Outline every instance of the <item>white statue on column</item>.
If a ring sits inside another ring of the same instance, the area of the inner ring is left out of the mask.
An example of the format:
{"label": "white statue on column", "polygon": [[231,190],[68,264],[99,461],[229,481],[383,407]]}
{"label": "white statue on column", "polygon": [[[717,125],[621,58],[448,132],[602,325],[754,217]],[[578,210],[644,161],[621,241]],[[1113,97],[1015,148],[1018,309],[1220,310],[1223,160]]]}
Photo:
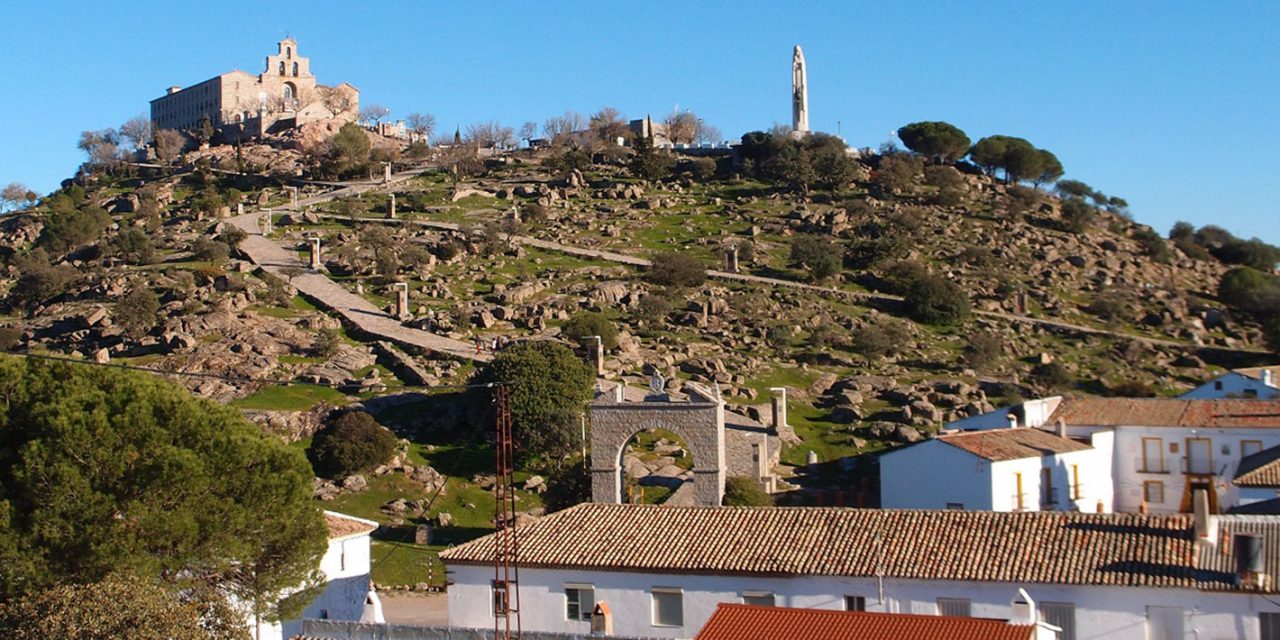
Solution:
{"label": "white statue on column", "polygon": [[801,48],[798,44],[794,49],[793,56],[792,94],[793,122],[793,131],[802,134],[809,132],[809,114],[807,94],[806,64]]}

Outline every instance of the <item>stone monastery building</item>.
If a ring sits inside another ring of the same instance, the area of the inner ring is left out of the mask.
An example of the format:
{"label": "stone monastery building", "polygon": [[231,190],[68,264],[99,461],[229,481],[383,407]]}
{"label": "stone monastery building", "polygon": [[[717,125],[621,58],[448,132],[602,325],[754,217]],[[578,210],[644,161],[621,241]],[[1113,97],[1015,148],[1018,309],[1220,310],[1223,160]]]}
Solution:
{"label": "stone monastery building", "polygon": [[267,57],[263,73],[255,74],[234,70],[185,88],[172,85],[165,95],[150,102],[153,127],[183,131],[194,128],[207,115],[215,128],[241,124],[246,135],[258,135],[275,130],[298,126],[312,121],[340,117],[354,120],[358,113],[359,90],[345,82],[332,87],[318,85],[310,67],[310,59],[300,55],[296,40],[287,37],[278,43],[278,53]]}

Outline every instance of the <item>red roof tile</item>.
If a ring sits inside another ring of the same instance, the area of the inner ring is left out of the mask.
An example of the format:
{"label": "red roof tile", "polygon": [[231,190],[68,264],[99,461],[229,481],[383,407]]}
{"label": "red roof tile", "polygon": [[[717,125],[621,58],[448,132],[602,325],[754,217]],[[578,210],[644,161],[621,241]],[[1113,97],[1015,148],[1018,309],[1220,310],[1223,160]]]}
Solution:
{"label": "red roof tile", "polygon": [[932,640],[944,638],[951,640],[1029,640],[1034,634],[1034,625],[1012,625],[1003,620],[957,617],[754,606],[739,604],[720,604],[695,640]]}
{"label": "red roof tile", "polygon": [[[656,573],[795,576],[882,576],[908,579],[1228,589],[1232,583],[1196,574],[1190,515],[1169,515],[844,509],[812,507],[678,507],[587,503],[536,520],[520,528],[520,566]],[[440,559],[451,564],[491,564],[495,537],[490,535],[441,552]]]}
{"label": "red roof tile", "polygon": [[1060,420],[1069,425],[1106,427],[1129,426],[1211,428],[1280,428],[1280,401],[1275,400],[1134,398],[1064,398],[1045,424],[1054,424]]}
{"label": "red roof tile", "polygon": [[1051,433],[1033,428],[1006,428],[956,433],[939,436],[936,440],[992,461],[999,461],[1038,457],[1050,454],[1089,450],[1091,446]]}
{"label": "red roof tile", "polygon": [[1233,483],[1238,486],[1257,487],[1280,487],[1280,445],[1260,451],[1245,457],[1239,463]]}
{"label": "red roof tile", "polygon": [[324,515],[329,532],[329,540],[365,533],[369,533],[377,529],[377,524],[366,520],[333,512],[326,511]]}

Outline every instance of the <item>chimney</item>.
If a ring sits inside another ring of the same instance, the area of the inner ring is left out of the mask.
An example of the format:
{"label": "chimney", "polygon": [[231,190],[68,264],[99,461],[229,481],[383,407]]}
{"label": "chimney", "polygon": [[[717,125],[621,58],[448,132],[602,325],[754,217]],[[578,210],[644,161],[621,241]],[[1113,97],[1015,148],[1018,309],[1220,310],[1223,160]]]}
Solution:
{"label": "chimney", "polygon": [[170,86],[167,90],[166,95],[172,95],[180,91],[181,91],[181,87],[176,85]]}
{"label": "chimney", "polygon": [[1210,537],[1210,526],[1209,517],[1208,494],[1206,490],[1202,489],[1197,489],[1193,491],[1193,509],[1196,539],[1199,540],[1208,540]]}
{"label": "chimney", "polygon": [[613,634],[613,625],[612,614],[610,609],[606,602],[601,601],[596,604],[591,617],[591,635],[596,636],[605,636]]}
{"label": "chimney", "polygon": [[1033,625],[1038,623],[1037,608],[1034,601],[1025,590],[1020,588],[1011,605],[1011,615],[1009,621],[1009,625]]}
{"label": "chimney", "polygon": [[1018,428],[1018,418],[1016,414],[1012,412],[1007,414],[1008,426],[1009,428],[1014,429]]}
{"label": "chimney", "polygon": [[1272,370],[1268,368],[1264,368],[1261,372],[1261,381],[1265,386],[1274,387],[1274,379]]}
{"label": "chimney", "polygon": [[1263,586],[1262,582],[1264,578],[1265,568],[1263,553],[1263,537],[1256,534],[1236,534],[1233,538],[1233,545],[1235,560],[1237,586],[1243,586],[1259,588]]}
{"label": "chimney", "polygon": [[1067,436],[1067,431],[1064,419],[1059,418],[1056,422],[1056,433],[1059,437],[1066,438]]}

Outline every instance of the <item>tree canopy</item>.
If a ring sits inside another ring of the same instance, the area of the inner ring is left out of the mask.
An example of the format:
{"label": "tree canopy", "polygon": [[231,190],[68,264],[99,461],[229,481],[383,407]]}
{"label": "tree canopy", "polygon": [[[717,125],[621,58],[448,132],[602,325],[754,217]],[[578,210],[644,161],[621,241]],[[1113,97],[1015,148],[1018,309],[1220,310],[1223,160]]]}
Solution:
{"label": "tree canopy", "polygon": [[1055,180],[1063,175],[1063,167],[1054,154],[1048,151],[1037,148],[1028,141],[1022,138],[1000,135],[994,135],[979,140],[969,151],[969,157],[990,174],[1001,169],[1004,173],[1006,182],[1014,183],[1029,180],[1038,184]]}
{"label": "tree canopy", "polygon": [[898,129],[897,135],[908,149],[939,162],[952,162],[962,157],[968,152],[971,142],[969,138],[962,130],[947,122],[935,121],[925,121],[908,124]]}
{"label": "tree canopy", "polygon": [[[479,384],[502,382],[510,384],[509,390],[517,457],[523,460],[541,457],[555,467],[562,457],[576,450],[580,444],[580,417],[591,397],[595,377],[593,369],[564,345],[548,341],[534,341],[511,346],[499,352],[491,363],[477,373],[473,382]],[[492,388],[476,389],[475,406],[491,406]],[[480,419],[480,429],[492,429],[492,408]]]}
{"label": "tree canopy", "polygon": [[287,613],[279,609],[281,595],[319,579],[317,566],[326,546],[326,526],[311,497],[311,472],[301,453],[262,433],[233,409],[197,398],[171,384],[146,375],[107,368],[4,357],[0,359],[0,393],[6,400],[0,415],[0,599],[26,594],[53,584],[94,582],[119,571],[174,582],[190,580],[231,592],[268,620]]}

